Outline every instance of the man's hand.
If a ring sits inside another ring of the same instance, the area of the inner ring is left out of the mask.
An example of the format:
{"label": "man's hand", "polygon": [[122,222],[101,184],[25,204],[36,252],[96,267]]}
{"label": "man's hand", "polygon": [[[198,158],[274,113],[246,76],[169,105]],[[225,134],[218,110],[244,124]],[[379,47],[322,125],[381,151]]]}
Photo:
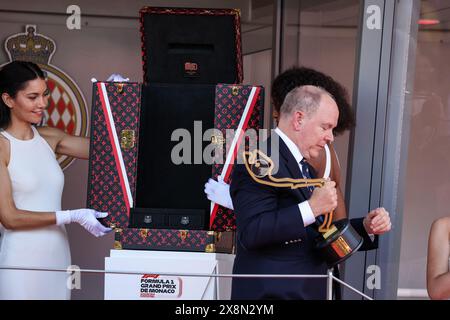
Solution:
{"label": "man's hand", "polygon": [[381,207],[373,210],[367,214],[363,221],[363,224],[368,234],[373,234],[378,235],[382,234],[391,230],[391,223],[390,219],[389,214],[385,209]]}
{"label": "man's hand", "polygon": [[319,188],[315,188],[312,194],[310,199],[308,201],[312,211],[315,217],[319,216],[326,213],[330,212],[337,207],[337,194],[335,186],[336,185],[334,181],[327,181],[323,187]]}

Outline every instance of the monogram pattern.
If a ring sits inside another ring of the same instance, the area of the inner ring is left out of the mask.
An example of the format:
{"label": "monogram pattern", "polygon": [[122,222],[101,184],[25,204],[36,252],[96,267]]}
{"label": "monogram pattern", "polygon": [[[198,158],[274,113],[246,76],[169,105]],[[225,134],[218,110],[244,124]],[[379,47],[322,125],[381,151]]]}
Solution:
{"label": "monogram pattern", "polygon": [[[235,130],[237,129],[249,97],[252,86],[246,85],[239,85],[219,84],[216,86],[215,107],[215,128],[221,131],[223,137],[226,138],[226,130],[231,129]],[[236,229],[236,219],[233,211],[224,207],[219,206],[214,220],[211,224],[211,230],[218,231],[228,231]],[[249,120],[247,128],[255,129],[257,134],[263,124],[264,98],[264,90],[261,86],[260,92]],[[213,178],[217,180],[223,169],[226,156],[225,152],[219,155],[215,155],[221,159],[213,165],[212,174]],[[249,137],[247,136],[245,142],[245,147],[249,148]],[[231,183],[231,179],[227,179],[225,183]]]}
{"label": "monogram pattern", "polygon": [[[114,225],[116,233],[116,241],[124,249],[165,250],[206,252],[209,246],[217,242],[215,235],[205,230],[142,229],[132,228],[127,228],[129,224],[129,215],[127,211],[113,152],[112,144],[109,135],[97,85],[93,86],[93,102],[92,106],[90,160],[89,165],[87,207],[110,213],[108,217],[103,219],[103,223],[109,226]],[[135,130],[135,146],[128,150],[121,148],[133,199],[135,199],[139,129],[139,120],[141,100],[141,83],[124,83],[121,92],[117,83],[105,83],[116,130],[119,136],[122,130]],[[222,252],[231,252],[233,246],[226,244]]]}
{"label": "monogram pattern", "polygon": [[115,240],[121,243],[122,249],[134,249],[157,250],[171,250],[188,251],[207,252],[207,246],[215,243],[215,235],[203,230],[184,230],[162,229],[147,229],[127,228],[115,233]]}
{"label": "monogram pattern", "polygon": [[[99,211],[109,212],[109,216],[102,220],[107,225],[123,228],[128,226],[129,215],[127,211],[123,192],[121,187],[111,141],[109,135],[98,89],[94,83],[91,128],[91,138],[87,206]],[[121,132],[126,129],[135,131],[135,142],[133,147],[127,150],[121,147],[123,159],[133,199],[135,198],[137,163],[137,156],[139,132],[139,118],[141,94],[141,85],[137,83],[127,83],[119,84],[109,82],[105,84],[115,126],[119,141]]]}

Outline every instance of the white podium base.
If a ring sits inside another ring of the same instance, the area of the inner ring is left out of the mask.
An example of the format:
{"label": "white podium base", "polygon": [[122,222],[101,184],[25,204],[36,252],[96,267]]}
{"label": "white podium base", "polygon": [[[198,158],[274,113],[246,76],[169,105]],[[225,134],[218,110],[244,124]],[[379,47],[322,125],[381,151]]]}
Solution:
{"label": "white podium base", "polygon": [[[130,300],[140,299],[147,300],[163,299],[168,300],[176,299],[185,300],[229,300],[231,295],[231,278],[181,276],[173,275],[165,276],[160,273],[187,274],[197,273],[202,274],[231,274],[234,259],[234,255],[228,254],[192,252],[159,251],[120,250],[111,250],[110,257],[105,258],[105,270],[124,273],[105,273],[105,300],[117,299]],[[128,272],[144,272],[141,274],[125,274]]]}

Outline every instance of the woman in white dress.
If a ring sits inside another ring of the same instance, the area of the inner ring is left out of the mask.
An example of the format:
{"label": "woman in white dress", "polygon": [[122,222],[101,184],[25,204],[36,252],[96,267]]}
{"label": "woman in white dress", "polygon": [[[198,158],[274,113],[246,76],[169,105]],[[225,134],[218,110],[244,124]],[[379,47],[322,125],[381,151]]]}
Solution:
{"label": "woman in white dress", "polygon": [[47,106],[49,94],[43,71],[35,64],[30,62],[14,61],[4,66],[0,71],[0,248],[0,299],[71,299],[67,273],[55,271],[37,271],[13,269],[7,267],[29,268],[48,268],[67,269],[71,264],[69,244],[64,224],[76,222],[98,238],[111,230],[103,226],[96,218],[105,218],[107,214],[88,209],[82,209],[61,211],[61,199],[64,182],[64,175],[56,159],[55,153],[62,154],[84,159],[88,158],[89,148],[89,139],[71,136],[55,128],[42,127],[37,129],[33,126],[42,120],[44,110]]}

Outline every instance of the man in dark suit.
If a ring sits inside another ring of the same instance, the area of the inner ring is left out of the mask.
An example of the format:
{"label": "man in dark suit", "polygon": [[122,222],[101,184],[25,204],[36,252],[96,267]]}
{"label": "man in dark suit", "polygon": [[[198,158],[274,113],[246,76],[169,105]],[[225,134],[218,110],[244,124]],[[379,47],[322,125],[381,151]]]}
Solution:
{"label": "man in dark suit", "polygon": [[[287,94],[296,87],[307,85],[312,85],[320,87],[327,91],[334,98],[339,110],[339,116],[337,125],[333,130],[335,138],[355,126],[355,120],[346,89],[332,77],[317,70],[305,67],[293,67],[278,75],[274,80],[271,87],[271,94],[273,109],[273,117],[277,121],[281,106]],[[378,248],[378,236],[390,231],[391,224],[388,212],[381,208],[370,211],[364,219],[357,218],[350,219],[351,224],[356,231],[365,238],[364,244],[358,251],[370,250]],[[331,169],[329,175],[330,179],[336,182],[336,188],[338,199],[338,205],[334,211],[333,216],[334,221],[347,218],[348,216],[342,191],[341,178],[341,170],[338,158],[333,144],[329,143],[328,146],[330,150]],[[323,177],[325,172],[326,162],[325,150],[316,158],[310,159],[309,163],[318,174],[319,177]],[[334,299],[340,300],[342,296],[340,283],[336,282],[333,284],[334,294]],[[339,266],[334,266],[333,276],[340,278]],[[370,234],[370,239],[367,238],[367,234]]]}
{"label": "man in dark suit", "polygon": [[[311,190],[273,187],[257,183],[250,176],[243,165],[237,165],[233,173],[231,188],[231,194],[237,219],[237,250],[233,273],[241,274],[326,274],[327,266],[314,249],[314,240],[317,235],[316,218],[334,209],[338,203],[334,181],[327,182],[324,187]],[[272,158],[277,152],[279,160],[275,177],[282,178],[309,178],[315,174],[307,172],[313,170],[304,161],[318,156],[324,146],[333,140],[333,129],[337,125],[339,111],[335,101],[324,89],[312,86],[302,86],[294,89],[287,95],[281,108],[278,127],[267,144],[270,148],[273,139],[278,139],[278,148],[266,150]],[[233,278],[232,299],[326,299],[326,279]],[[370,245],[371,241],[363,226],[362,219],[352,219],[352,225],[365,239],[365,243]]]}

